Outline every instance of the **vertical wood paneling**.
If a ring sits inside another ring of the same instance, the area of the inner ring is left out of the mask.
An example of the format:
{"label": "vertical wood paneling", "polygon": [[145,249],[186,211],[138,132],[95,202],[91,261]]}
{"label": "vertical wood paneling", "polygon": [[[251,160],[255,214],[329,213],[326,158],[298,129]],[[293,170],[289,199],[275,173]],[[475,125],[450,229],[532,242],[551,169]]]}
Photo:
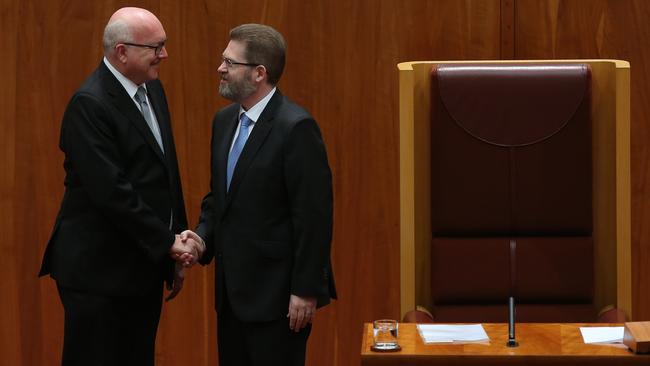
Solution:
{"label": "vertical wood paneling", "polygon": [[[197,223],[202,198],[207,192],[210,177],[209,150],[211,131],[211,119],[220,102],[216,95],[217,77],[216,69],[221,55],[221,45],[227,37],[227,28],[219,21],[226,18],[224,10],[217,2],[203,1],[160,1],[160,9],[156,13],[165,27],[168,39],[167,49],[170,56],[161,70],[161,79],[165,85],[172,121],[186,206],[190,227]],[[184,288],[178,298],[164,305],[157,341],[157,366],[181,365],[216,366],[216,336],[214,304],[214,273],[212,265],[204,268],[198,266],[187,271]]]}
{"label": "vertical wood paneling", "polygon": [[632,237],[633,315],[635,319],[650,319],[650,237],[650,226],[646,224],[650,217],[650,153],[648,149],[650,138],[650,75],[649,70],[650,50],[646,45],[650,44],[650,27],[647,22],[650,12],[650,2],[639,0],[549,0],[516,0],[516,59],[574,58],[611,58],[628,60],[631,65],[631,159],[632,199]]}
{"label": "vertical wood paneling", "polygon": [[21,355],[23,346],[23,342],[20,336],[20,322],[16,315],[19,314],[21,296],[20,291],[20,286],[22,282],[19,264],[20,256],[17,252],[19,245],[15,240],[15,228],[13,216],[14,206],[14,199],[13,194],[16,181],[15,147],[16,143],[16,90],[17,78],[15,73],[17,62],[17,35],[16,30],[18,18],[18,2],[11,0],[0,0],[0,44],[6,54],[0,58],[0,70],[4,70],[3,85],[0,89],[0,152],[0,166],[2,171],[0,178],[0,248],[5,255],[0,255],[0,270],[5,283],[3,287],[4,295],[0,297],[0,354],[6,355],[7,363],[19,365],[22,361]]}
{"label": "vertical wood paneling", "polygon": [[515,8],[516,0],[501,0],[500,24],[501,30],[501,59],[504,60],[514,59],[515,43]]}
{"label": "vertical wood paneling", "polygon": [[[215,110],[228,103],[216,94],[217,76],[215,71],[230,28],[243,22],[259,22],[272,25],[285,35],[288,45],[287,67],[279,86],[284,93],[310,110],[320,124],[325,139],[334,176],[335,204],[335,228],[333,247],[334,268],[340,299],[318,312],[308,351],[308,365],[358,364],[361,323],[378,317],[398,317],[398,252],[397,79],[394,69],[397,62],[413,58],[499,58],[499,1],[464,1],[408,2],[367,0],[351,2],[329,1],[258,1],[246,0],[203,4],[161,5],[161,17],[170,37],[170,58],[162,74],[170,101],[190,220],[195,224],[200,200],[208,185],[208,151],[210,119]],[[212,278],[206,275],[203,287],[211,293]],[[440,32],[429,32],[428,25],[441,24]],[[163,333],[162,327],[158,345],[166,343]],[[213,325],[210,321],[205,331],[213,332]],[[414,37],[419,31],[427,37]]]}
{"label": "vertical wood paneling", "polygon": [[[11,365],[57,365],[62,343],[62,309],[52,280],[35,278],[63,191],[62,155],[57,148],[60,120],[70,95],[101,60],[100,39],[106,21],[113,11],[126,4],[145,7],[157,14],[166,28],[170,58],[162,64],[161,77],[168,95],[190,225],[196,224],[200,202],[209,185],[209,144],[212,114],[228,102],[218,96],[216,70],[231,27],[244,22],[270,23],[284,34],[288,43],[288,64],[279,88],[288,96],[310,110],[321,126],[334,175],[335,211],[333,262],[340,299],[317,313],[308,351],[308,365],[358,365],[362,322],[381,317],[399,317],[398,97],[396,63],[409,60],[498,59],[512,54],[516,57],[617,57],[631,60],[633,69],[633,164],[634,238],[636,245],[636,289],[648,288],[648,273],[641,264],[650,261],[647,245],[650,233],[641,223],[649,213],[646,172],[648,129],[643,121],[648,111],[647,75],[642,67],[649,54],[638,45],[648,44],[648,5],[642,1],[595,1],[587,11],[576,1],[488,0],[325,0],[213,0],[73,1],[0,0],[0,39],[5,54],[0,59],[0,70],[5,71],[0,96],[0,164],[0,234],[0,268],[5,284],[0,302],[0,346],[4,363]],[[215,315],[213,309],[213,267],[190,269],[182,295],[164,306],[157,342],[157,365],[216,365]],[[516,9],[512,33],[503,17]],[[648,295],[637,298],[639,308],[649,307]]]}

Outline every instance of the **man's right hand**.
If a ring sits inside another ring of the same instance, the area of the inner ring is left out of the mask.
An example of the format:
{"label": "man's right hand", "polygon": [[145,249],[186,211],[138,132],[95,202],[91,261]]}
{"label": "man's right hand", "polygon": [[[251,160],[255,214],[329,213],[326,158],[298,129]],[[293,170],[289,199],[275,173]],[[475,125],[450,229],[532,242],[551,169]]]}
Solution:
{"label": "man's right hand", "polygon": [[204,249],[202,245],[194,240],[181,240],[181,235],[175,235],[175,240],[169,252],[171,257],[179,263],[186,267],[190,267],[194,265],[198,260],[202,254]]}
{"label": "man's right hand", "polygon": [[206,247],[204,240],[200,236],[194,232],[190,230],[186,230],[180,233],[180,238],[183,243],[189,243],[193,242],[193,243],[197,248],[198,254],[197,261],[202,256],[205,251]]}

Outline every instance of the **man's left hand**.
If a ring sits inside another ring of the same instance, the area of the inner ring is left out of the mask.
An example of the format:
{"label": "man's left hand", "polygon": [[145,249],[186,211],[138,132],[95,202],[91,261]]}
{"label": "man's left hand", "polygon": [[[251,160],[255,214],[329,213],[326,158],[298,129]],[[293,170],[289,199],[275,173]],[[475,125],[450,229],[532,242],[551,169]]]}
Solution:
{"label": "man's left hand", "polygon": [[317,301],[315,297],[303,298],[293,294],[290,296],[289,311],[287,315],[290,319],[289,325],[291,330],[298,332],[313,320],[315,314]]}

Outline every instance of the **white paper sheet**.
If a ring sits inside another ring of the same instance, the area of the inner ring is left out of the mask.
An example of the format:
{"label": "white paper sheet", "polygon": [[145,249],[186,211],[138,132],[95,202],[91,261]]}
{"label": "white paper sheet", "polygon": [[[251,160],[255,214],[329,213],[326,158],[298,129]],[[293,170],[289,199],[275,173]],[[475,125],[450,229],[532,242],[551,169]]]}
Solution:
{"label": "white paper sheet", "polygon": [[579,327],[585,344],[604,343],[622,343],[624,335],[624,327]]}
{"label": "white paper sheet", "polygon": [[418,324],[417,327],[424,343],[466,343],[485,342],[489,341],[489,337],[483,328],[481,324],[459,325],[437,324]]}

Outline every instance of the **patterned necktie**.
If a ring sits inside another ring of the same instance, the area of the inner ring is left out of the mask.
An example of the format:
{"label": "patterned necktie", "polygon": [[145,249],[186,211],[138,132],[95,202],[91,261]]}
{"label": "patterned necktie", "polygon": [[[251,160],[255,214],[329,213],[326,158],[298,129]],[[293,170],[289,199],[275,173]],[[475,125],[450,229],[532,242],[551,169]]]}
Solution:
{"label": "patterned necktie", "polygon": [[242,113],[240,120],[240,128],[239,133],[233,145],[228,157],[227,172],[227,188],[229,189],[235,167],[239,157],[243,149],[249,134],[249,129],[252,122],[245,113]]}
{"label": "patterned necktie", "polygon": [[151,112],[147,101],[145,88],[141,86],[138,89],[134,97],[140,106],[144,118],[151,130],[159,146],[164,154],[164,150],[162,142],[161,133],[158,124],[152,118]]}

